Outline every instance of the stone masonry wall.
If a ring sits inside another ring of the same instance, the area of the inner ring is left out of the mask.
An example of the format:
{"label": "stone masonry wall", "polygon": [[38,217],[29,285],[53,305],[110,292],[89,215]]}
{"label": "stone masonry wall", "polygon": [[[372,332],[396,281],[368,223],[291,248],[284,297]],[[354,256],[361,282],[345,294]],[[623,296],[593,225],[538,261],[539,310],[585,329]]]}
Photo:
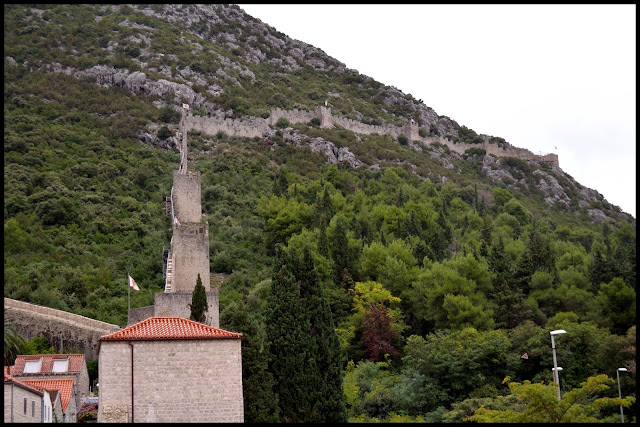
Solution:
{"label": "stone masonry wall", "polygon": [[149,306],[141,307],[129,310],[128,315],[128,321],[127,326],[130,326],[141,321],[154,316],[154,311],[155,309],[153,305]]}
{"label": "stone masonry wall", "polygon": [[[34,393],[14,384],[4,384],[4,422],[9,423],[13,421],[14,423],[40,423],[42,415],[42,397]],[[27,399],[27,409],[25,414],[24,407],[24,399]],[[12,398],[13,400],[13,420],[11,418]],[[32,405],[35,404],[35,412],[32,414]]]}
{"label": "stone masonry wall", "polygon": [[4,307],[8,309],[6,313],[6,318],[17,326],[17,332],[27,340],[31,339],[36,336],[45,336],[58,352],[66,345],[78,344],[81,348],[87,361],[95,360],[98,337],[120,330],[120,326],[107,323],[63,311],[11,299],[4,297]]}
{"label": "stone masonry wall", "polygon": [[[192,301],[192,291],[182,291],[184,292],[155,293],[155,311],[153,315],[157,317],[179,317],[189,319],[191,314],[190,305]],[[218,289],[206,291],[207,301],[209,309],[206,314],[205,324],[215,327],[219,327],[219,294]]]}
{"label": "stone masonry wall", "polygon": [[[469,148],[481,148],[478,144],[455,143],[447,138],[441,136],[424,138],[419,136],[417,124],[409,122],[404,126],[365,124],[354,120],[332,115],[331,109],[324,106],[317,106],[314,111],[272,109],[270,117],[265,119],[255,117],[239,119],[222,119],[202,117],[195,117],[189,114],[185,121],[186,130],[195,129],[214,136],[220,129],[230,136],[251,137],[261,137],[269,125],[274,126],[279,118],[284,117],[291,123],[301,123],[308,122],[314,118],[319,118],[321,128],[330,128],[335,124],[355,133],[387,135],[397,139],[400,134],[406,135],[409,139],[429,145],[437,142],[446,146],[451,150],[461,155]],[[501,157],[515,157],[530,160],[547,162],[559,168],[558,156],[555,154],[537,155],[525,149],[512,147],[502,148],[485,140],[484,144],[480,146],[488,153]]]}
{"label": "stone masonry wall", "polygon": [[190,222],[197,223],[202,222],[201,197],[200,172],[195,172],[182,174],[177,171],[173,171],[173,188],[172,193],[174,214],[182,224]]}
{"label": "stone masonry wall", "polygon": [[172,291],[187,291],[192,292],[195,287],[198,274],[200,274],[201,280],[206,290],[210,283],[209,247],[208,224],[185,224],[183,223],[179,225],[173,224],[172,244],[173,270],[173,278]]}
{"label": "stone masonry wall", "polygon": [[[133,422],[142,422],[244,422],[240,339],[216,339],[212,340],[184,340],[142,341],[132,342],[134,349],[133,385],[134,403]],[[126,409],[126,414],[120,411],[118,415],[122,421],[131,420],[131,349],[128,343],[106,341],[101,344],[99,361],[100,367],[99,411],[98,422],[116,421],[110,413]]]}

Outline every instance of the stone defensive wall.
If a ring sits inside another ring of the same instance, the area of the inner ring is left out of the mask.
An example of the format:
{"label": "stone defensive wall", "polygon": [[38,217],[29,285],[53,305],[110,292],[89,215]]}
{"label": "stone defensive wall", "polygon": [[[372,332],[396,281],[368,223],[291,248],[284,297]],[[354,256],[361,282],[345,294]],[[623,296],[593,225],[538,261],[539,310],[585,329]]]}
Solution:
{"label": "stone defensive wall", "polygon": [[328,128],[337,125],[354,133],[388,135],[397,139],[400,134],[405,134],[411,140],[420,142],[427,146],[436,142],[446,146],[451,150],[461,155],[467,150],[473,148],[483,148],[487,154],[492,154],[499,157],[514,157],[532,161],[543,161],[559,167],[558,155],[554,154],[538,155],[526,149],[511,147],[500,147],[496,144],[490,144],[487,137],[482,145],[478,144],[455,143],[446,137],[438,136],[420,137],[418,133],[418,127],[416,123],[410,122],[403,126],[387,125],[370,125],[346,118],[332,115],[331,109],[323,106],[317,106],[314,111],[300,110],[283,110],[279,108],[272,109],[270,117],[266,119],[255,117],[245,117],[241,119],[223,119],[193,116],[189,112],[185,121],[186,131],[194,129],[214,136],[220,130],[230,136],[249,137],[261,137],[267,128],[275,125],[280,118],[285,118],[291,123],[306,123],[315,118],[319,119],[323,128]]}
{"label": "stone defensive wall", "polygon": [[82,316],[67,312],[16,300],[4,297],[4,306],[6,310],[6,319],[15,324],[18,333],[28,341],[37,336],[45,336],[56,350],[61,351],[66,346],[79,345],[87,361],[95,360],[97,356],[96,351],[99,337],[120,330],[120,326],[111,324]]}

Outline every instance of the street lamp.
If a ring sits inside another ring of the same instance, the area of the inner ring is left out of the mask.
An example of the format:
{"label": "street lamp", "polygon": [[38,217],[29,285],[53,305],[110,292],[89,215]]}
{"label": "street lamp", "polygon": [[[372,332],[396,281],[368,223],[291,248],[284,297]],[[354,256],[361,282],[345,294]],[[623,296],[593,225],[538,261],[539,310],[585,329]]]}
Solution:
{"label": "street lamp", "polygon": [[[621,372],[627,372],[627,369],[625,368],[618,368],[617,371],[617,380],[618,384],[619,398],[622,399],[621,392],[619,374]],[[621,422],[624,423],[624,419],[623,410],[622,404],[620,404]]]}
{"label": "street lamp", "polygon": [[559,378],[558,371],[556,354],[554,336],[560,334],[564,334],[567,332],[562,329],[556,330],[550,332],[552,344],[553,362],[554,363],[553,376],[554,381],[557,385],[557,394],[558,400],[561,400],[559,384]]}
{"label": "street lamp", "polygon": [[[554,377],[557,381],[558,387],[558,394],[560,397],[560,391],[559,375],[559,371],[561,371],[564,369],[561,367],[556,367],[558,368],[553,368],[552,371],[554,375]],[[558,400],[560,400],[560,398],[559,396]]]}

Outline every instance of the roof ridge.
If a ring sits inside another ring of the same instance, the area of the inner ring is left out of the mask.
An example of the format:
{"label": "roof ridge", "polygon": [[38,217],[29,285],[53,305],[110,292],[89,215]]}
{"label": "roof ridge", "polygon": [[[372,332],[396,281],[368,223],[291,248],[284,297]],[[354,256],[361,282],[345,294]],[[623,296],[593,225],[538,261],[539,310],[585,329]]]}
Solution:
{"label": "roof ridge", "polygon": [[128,326],[118,331],[100,337],[99,342],[103,341],[124,340],[141,340],[154,339],[161,340],[184,339],[242,339],[242,334],[229,331],[181,317],[169,316],[166,317],[160,316],[145,319],[133,325]]}

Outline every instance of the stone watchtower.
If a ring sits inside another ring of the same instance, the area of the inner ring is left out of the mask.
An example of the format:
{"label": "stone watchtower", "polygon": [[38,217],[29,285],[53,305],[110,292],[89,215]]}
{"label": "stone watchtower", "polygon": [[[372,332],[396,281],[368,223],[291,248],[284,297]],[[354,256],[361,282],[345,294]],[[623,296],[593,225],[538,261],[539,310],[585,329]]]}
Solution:
{"label": "stone watchtower", "polygon": [[131,325],[150,317],[180,317],[188,319],[191,313],[190,306],[194,289],[199,275],[207,294],[208,310],[205,323],[214,327],[219,327],[219,303],[218,288],[212,289],[210,271],[208,223],[203,220],[201,205],[201,184],[199,172],[187,172],[187,157],[186,130],[184,124],[184,115],[186,110],[183,109],[181,155],[180,169],[173,172],[173,186],[166,211],[171,216],[172,236],[170,248],[165,254],[165,291],[155,294],[155,306],[143,307],[130,311],[128,324]]}
{"label": "stone watchtower", "polygon": [[410,140],[418,140],[419,138],[419,130],[418,125],[412,118],[403,126],[402,131]]}

